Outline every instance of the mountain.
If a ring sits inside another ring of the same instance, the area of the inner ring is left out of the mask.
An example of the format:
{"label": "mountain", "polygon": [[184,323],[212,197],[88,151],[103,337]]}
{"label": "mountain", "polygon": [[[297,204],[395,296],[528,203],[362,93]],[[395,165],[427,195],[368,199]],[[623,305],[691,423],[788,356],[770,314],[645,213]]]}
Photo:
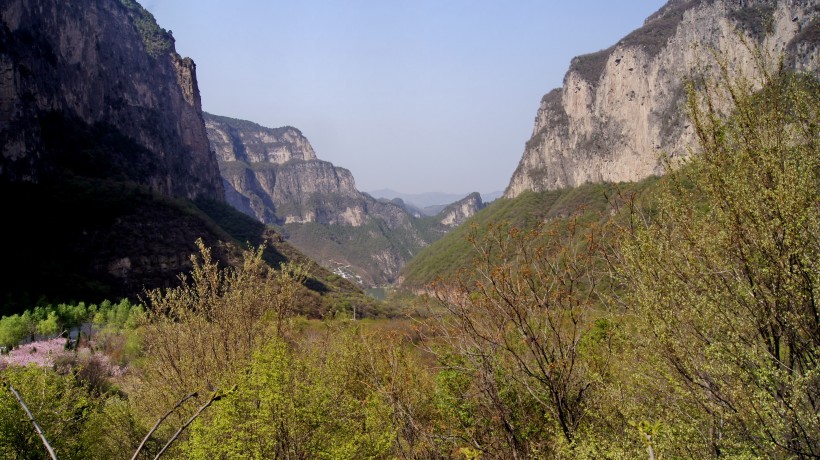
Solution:
{"label": "mountain", "polygon": [[712,46],[733,68],[752,76],[757,68],[751,61],[751,49],[759,45],[773,51],[786,50],[785,66],[818,74],[818,45],[820,41],[820,10],[814,1],[769,2],[714,0],[672,0],[647,19],[643,26],[605,50],[573,58],[561,88],[548,92],[541,101],[531,139],[503,197],[491,203],[460,226],[423,250],[400,273],[400,286],[413,290],[423,290],[438,277],[447,278],[474,264],[474,255],[467,236],[484,233],[491,226],[506,222],[524,228],[576,216],[582,219],[598,218],[599,213],[615,216],[614,197],[629,196],[650,202],[657,183],[656,176],[663,172],[660,157],[662,151],[675,158],[685,158],[695,143],[685,110],[685,79],[694,73],[699,64],[706,68],[711,55],[701,49]]}
{"label": "mountain", "polygon": [[608,218],[616,213],[618,200],[612,198],[618,195],[640,197],[651,196],[658,179],[652,177],[637,183],[615,184],[585,184],[579,187],[539,192],[527,191],[514,198],[501,198],[488,204],[460,225],[426,248],[404,266],[400,275],[400,284],[403,289],[424,293],[436,279],[453,280],[460,270],[468,272],[477,262],[478,253],[472,247],[471,237],[485,235],[490,227],[507,224],[523,229],[531,229],[548,222],[554,223],[567,220],[571,217],[578,217],[582,220],[595,219],[602,215]]}
{"label": "mountain", "polygon": [[460,200],[445,207],[442,211],[438,213],[437,218],[441,224],[452,228],[460,225],[485,207],[480,194],[475,192]]}
{"label": "mountain", "polygon": [[522,158],[505,192],[507,198],[515,197],[527,190],[540,191],[572,187],[591,182],[634,181],[663,172],[662,153],[676,159],[687,157],[694,140],[694,130],[685,119],[685,81],[699,69],[717,68],[711,50],[733,71],[741,71],[750,76],[755,74],[754,58],[750,50],[759,45],[772,53],[787,52],[787,65],[799,70],[817,71],[820,38],[817,1],[809,0],[788,1],[672,0],[646,19],[643,26],[606,49],[574,58],[564,78],[563,86],[549,92],[542,98],[531,137],[527,142]]}
{"label": "mountain", "polygon": [[[389,200],[399,199],[406,204],[410,205],[415,209],[420,210],[424,215],[433,216],[441,212],[446,206],[462,199],[469,194],[456,194],[440,192],[429,192],[412,194],[399,192],[391,189],[381,189],[367,192],[365,192],[376,198],[381,198]],[[498,192],[483,193],[480,195],[483,202],[487,203],[492,201],[503,195],[503,192],[497,191]]]}
{"label": "mountain", "polygon": [[467,194],[456,194],[440,192],[436,192],[414,193],[416,194],[398,192],[391,189],[382,189],[368,192],[371,196],[378,198],[384,198],[390,200],[398,198],[416,207],[421,209],[432,206],[441,205],[445,206],[463,198]]}
{"label": "mountain", "polygon": [[[135,300],[147,289],[174,285],[180,273],[191,267],[190,255],[197,252],[195,241],[201,237],[223,263],[237,263],[244,242],[268,243],[265,258],[274,264],[293,258],[310,262],[267,229],[252,220],[230,215],[216,157],[210,147],[202,115],[195,62],[176,53],[172,34],[158,26],[152,15],[133,0],[90,0],[79,3],[56,0],[12,0],[0,2],[0,176],[0,212],[6,225],[0,245],[6,270],[0,281],[1,312],[28,307],[42,299],[53,302],[129,297]],[[354,286],[329,280],[331,274],[316,267],[310,284],[315,292],[358,291]]]}
{"label": "mountain", "polygon": [[[318,159],[308,141],[297,129],[291,127],[269,128],[250,122],[205,113],[205,119],[208,136],[219,160],[227,201],[237,209],[263,223],[278,226],[289,242],[339,275],[365,286],[382,285],[394,282],[403,265],[422,248],[446,233],[462,216],[454,216],[445,223],[435,217],[422,217],[420,212],[401,201],[378,200],[356,189],[354,178],[348,170]],[[464,206],[464,213],[478,207]]]}
{"label": "mountain", "polygon": [[172,35],[158,26],[149,12],[130,0],[90,0],[81,4],[43,0],[18,0],[2,2],[0,37],[3,47],[0,57],[0,85],[3,89],[0,105],[0,141],[4,149],[0,163],[0,178],[18,182],[38,182],[68,175],[125,180],[145,185],[165,196],[222,199],[223,193],[217,163],[210,150],[202,119],[194,61],[176,54]]}

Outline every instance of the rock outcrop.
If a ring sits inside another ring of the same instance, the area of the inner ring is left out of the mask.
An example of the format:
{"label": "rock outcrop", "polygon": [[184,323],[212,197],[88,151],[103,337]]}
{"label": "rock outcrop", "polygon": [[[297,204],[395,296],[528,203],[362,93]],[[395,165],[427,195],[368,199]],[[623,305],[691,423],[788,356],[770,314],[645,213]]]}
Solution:
{"label": "rock outcrop", "polygon": [[223,200],[223,190],[216,159],[210,149],[202,115],[194,62],[175,53],[173,35],[157,25],[150,13],[132,0],[89,0],[81,2],[46,0],[7,0],[0,3],[0,114],[0,179],[14,182],[40,182],[76,176],[124,180],[146,185],[166,196]]}
{"label": "rock outcrop", "polygon": [[460,225],[479,211],[485,207],[480,194],[475,192],[466,197],[445,207],[438,215],[438,220],[443,225],[452,228]]}
{"label": "rock outcrop", "polygon": [[685,101],[684,81],[698,69],[708,68],[713,57],[711,49],[734,70],[753,76],[756,72],[751,49],[760,46],[773,55],[786,52],[787,64],[798,70],[817,71],[820,52],[820,9],[814,0],[672,0],[645,21],[644,25],[608,49],[574,58],[560,88],[548,92],[543,98],[536,116],[532,136],[526,144],[523,156],[505,192],[505,197],[514,197],[526,190],[541,191],[576,186],[588,182],[634,181],[663,172],[661,157],[685,158],[694,144],[694,131],[687,121],[683,105]]}
{"label": "rock outcrop", "polygon": [[450,215],[424,218],[409,210],[399,201],[378,200],[356,189],[351,171],[318,159],[308,141],[297,129],[290,127],[270,129],[251,122],[204,114],[211,144],[218,157],[228,203],[264,223],[281,226],[289,242],[340,275],[366,286],[388,284],[394,282],[401,268],[414,254],[466,218],[471,211],[480,207],[481,200],[468,200],[451,210]]}

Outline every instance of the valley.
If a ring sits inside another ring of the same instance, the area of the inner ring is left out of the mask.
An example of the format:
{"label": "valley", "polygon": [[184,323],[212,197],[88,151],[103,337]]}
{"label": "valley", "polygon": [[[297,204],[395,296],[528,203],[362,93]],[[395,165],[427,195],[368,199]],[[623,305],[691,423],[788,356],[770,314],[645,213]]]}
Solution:
{"label": "valley", "polygon": [[[6,224],[1,251],[6,267],[0,283],[0,458],[157,458],[388,459],[813,458],[820,455],[818,294],[820,287],[820,154],[818,148],[820,93],[820,8],[815,0],[670,0],[619,40],[555,65],[567,69],[559,88],[543,87],[528,140],[516,151],[496,154],[520,159],[503,193],[489,182],[464,194],[420,191],[445,168],[448,181],[427,190],[458,190],[481,156],[472,141],[453,151],[433,142],[442,131],[456,137],[456,123],[423,133],[408,114],[402,127],[387,124],[396,113],[413,113],[411,105],[391,107],[367,132],[370,150],[386,135],[395,141],[369,164],[396,173],[381,189],[346,144],[349,135],[318,109],[310,117],[326,130],[313,132],[203,111],[210,96],[198,79],[207,72],[232,74],[239,108],[244,86],[262,77],[236,68],[204,69],[178,53],[176,36],[150,12],[162,7],[133,0],[8,0],[0,3],[0,212]],[[349,66],[341,61],[310,61],[312,40],[298,50],[317,79],[267,91],[299,94],[316,103],[328,72],[372,109],[386,93],[377,85],[358,93]],[[383,42],[355,42],[388,64],[399,51],[385,46],[406,31],[381,25]],[[273,39],[257,61],[274,61],[283,75],[297,75],[282,44]],[[384,7],[390,16],[423,17],[429,35],[439,30],[422,5]],[[407,50],[407,69],[433,89],[425,64],[412,64]],[[450,34],[457,38],[484,9],[476,5]],[[484,90],[466,105],[473,111],[498,101]],[[282,17],[275,32],[320,13]],[[359,66],[366,62],[341,46],[334,51]],[[278,118],[291,116],[284,105],[263,107]],[[420,175],[408,164],[437,156]],[[373,6],[337,20],[383,13]],[[513,25],[498,11],[489,27]],[[431,67],[444,80],[450,61]],[[522,5],[509,5],[504,14],[527,14]],[[473,137],[502,133],[476,126]]]}

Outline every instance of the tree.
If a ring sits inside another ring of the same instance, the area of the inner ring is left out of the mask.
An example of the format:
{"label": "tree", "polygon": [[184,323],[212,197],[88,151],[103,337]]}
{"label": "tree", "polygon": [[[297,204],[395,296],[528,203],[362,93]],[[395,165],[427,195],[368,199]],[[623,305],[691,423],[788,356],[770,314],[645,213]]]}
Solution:
{"label": "tree", "polygon": [[[191,415],[193,408],[204,403],[204,398],[217,389],[231,387],[236,382],[259,347],[271,337],[287,335],[294,301],[306,274],[301,266],[286,263],[278,270],[271,269],[262,259],[263,247],[246,251],[242,266],[220,268],[202,242],[198,241],[200,258],[192,256],[193,268],[189,279],[183,276],[179,287],[166,290],[153,290],[148,295],[149,307],[140,324],[144,359],[138,370],[135,396],[146,420],[152,423],[176,403],[183,394],[199,393],[198,404],[187,405],[173,414],[174,420],[166,426],[179,426]],[[170,433],[161,432],[161,437],[170,438]]]}
{"label": "tree", "polygon": [[245,377],[239,383],[236,390],[194,424],[191,439],[186,448],[188,457],[196,459],[232,458],[311,459],[349,459],[388,458],[397,435],[391,421],[390,407],[380,393],[369,387],[367,351],[355,330],[331,330],[325,336],[293,348],[280,337],[273,337],[256,353]]}
{"label": "tree", "polygon": [[[94,398],[76,380],[72,374],[63,376],[49,370],[33,365],[23,367],[11,366],[2,371],[2,378],[17,390],[36,421],[41,426],[50,445],[61,459],[77,459],[90,458],[90,452],[94,442],[86,433],[96,428],[89,422],[98,411],[100,400]],[[9,388],[3,388],[0,394],[0,454],[3,458],[26,459],[38,459],[49,458],[46,448],[15,397]]]}
{"label": "tree", "polygon": [[462,274],[457,283],[438,285],[438,297],[447,312],[440,320],[439,334],[447,342],[448,352],[441,357],[446,369],[439,379],[456,404],[457,419],[464,429],[460,435],[474,448],[493,456],[522,458],[538,452],[555,454],[563,449],[570,449],[587,418],[589,404],[606,375],[609,352],[608,321],[598,317],[596,291],[597,237],[600,230],[576,217],[527,231],[505,226],[491,227],[484,235],[474,234],[471,239],[479,260],[473,272]]}
{"label": "tree", "polygon": [[726,64],[720,65],[715,78],[700,77],[689,86],[688,109],[700,146],[690,161],[667,174],[656,212],[645,227],[634,230],[622,247],[623,264],[618,272],[628,292],[624,299],[638,320],[636,333],[643,341],[639,347],[657,386],[645,390],[666,392],[666,407],[644,415],[649,419],[661,418],[685,445],[677,454],[704,458],[732,455],[750,455],[774,458],[804,458],[820,456],[820,373],[816,367],[820,353],[820,313],[817,306],[820,289],[820,156],[818,152],[820,89],[816,77],[785,72],[781,65],[773,69],[760,58],[757,78],[734,75]]}

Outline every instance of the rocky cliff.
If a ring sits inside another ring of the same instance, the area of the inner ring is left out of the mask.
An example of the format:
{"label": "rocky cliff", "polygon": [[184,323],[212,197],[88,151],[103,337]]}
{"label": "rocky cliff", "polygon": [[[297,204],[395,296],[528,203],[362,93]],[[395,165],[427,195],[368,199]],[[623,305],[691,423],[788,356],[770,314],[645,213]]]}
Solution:
{"label": "rocky cliff", "polygon": [[452,228],[460,225],[479,211],[485,207],[480,194],[475,192],[466,197],[445,207],[438,215],[438,220],[443,225]]}
{"label": "rocky cliff", "polygon": [[549,92],[542,98],[530,140],[526,144],[524,154],[505,192],[507,198],[515,197],[527,190],[540,191],[575,186],[588,182],[632,181],[662,173],[662,155],[678,158],[687,156],[694,140],[694,133],[687,121],[683,106],[685,97],[684,82],[697,68],[708,69],[715,58],[722,59],[734,70],[753,76],[756,71],[750,50],[758,46],[775,56],[785,51],[788,65],[800,70],[817,71],[820,39],[820,9],[814,0],[672,0],[645,21],[644,25],[609,48],[573,59],[562,86]]}
{"label": "rocky cliff", "polygon": [[[190,256],[198,251],[194,241],[201,238],[222,263],[240,263],[239,253],[245,242],[257,245],[266,242],[265,259],[272,264],[295,258],[315,268],[308,287],[320,293],[359,292],[357,288],[314,265],[261,224],[237,212],[226,204],[216,156],[210,148],[201,110],[194,61],[176,54],[172,34],[159,27],[149,13],[133,0],[4,0],[0,2],[0,215],[6,224],[0,248],[6,270],[0,280],[0,315],[31,307],[37,302],[96,301],[129,297],[136,301],[146,290],[176,284],[179,274],[191,268]],[[323,306],[315,306],[305,314],[316,314]]]}
{"label": "rocky cliff", "polygon": [[270,129],[251,122],[206,114],[205,119],[211,144],[218,157],[228,203],[264,223],[280,226],[289,242],[339,275],[356,281],[366,286],[392,283],[405,263],[422,248],[441,236],[477,206],[472,202],[452,209],[451,216],[422,218],[404,208],[401,203],[378,200],[356,189],[354,178],[348,170],[318,159],[308,141],[297,129],[290,127]]}
{"label": "rocky cliff", "polygon": [[217,162],[210,149],[203,121],[194,62],[175,53],[173,35],[157,25],[150,13],[132,0],[90,0],[79,2],[48,0],[6,0],[0,3],[0,110],[0,178],[8,181],[39,182],[77,176],[124,180],[146,185],[163,195],[190,198],[222,199],[223,193]]}

